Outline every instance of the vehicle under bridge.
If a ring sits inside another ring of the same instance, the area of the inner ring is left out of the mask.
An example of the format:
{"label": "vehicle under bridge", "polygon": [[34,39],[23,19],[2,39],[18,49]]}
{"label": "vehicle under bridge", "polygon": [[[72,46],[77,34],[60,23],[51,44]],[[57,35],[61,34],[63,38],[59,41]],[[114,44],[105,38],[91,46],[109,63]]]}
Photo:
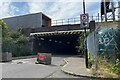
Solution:
{"label": "vehicle under bridge", "polygon": [[48,32],[44,32],[32,33],[30,34],[33,40],[33,50],[35,53],[35,54],[39,52],[42,53],[50,53],[55,54],[70,55],[77,54],[76,44],[77,46],[78,44],[78,39],[81,34],[83,31],[84,30],[72,30],[70,31],[60,31]]}

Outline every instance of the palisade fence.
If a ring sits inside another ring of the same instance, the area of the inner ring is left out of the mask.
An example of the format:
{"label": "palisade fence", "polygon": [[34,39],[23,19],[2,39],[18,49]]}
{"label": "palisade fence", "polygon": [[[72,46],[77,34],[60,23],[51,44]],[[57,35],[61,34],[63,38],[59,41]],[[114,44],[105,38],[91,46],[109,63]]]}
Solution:
{"label": "palisade fence", "polygon": [[[65,19],[53,20],[52,22],[52,26],[65,25],[71,25],[76,24],[80,24],[81,20],[80,22],[80,17],[75,17],[77,18],[71,18]],[[101,16],[99,16],[99,14],[96,16],[89,16],[89,21],[95,20],[95,22],[104,22],[105,20],[103,15],[101,20]],[[110,15],[108,15],[108,21],[113,21],[112,14]],[[116,21],[118,21],[118,15],[115,15]]]}
{"label": "palisade fence", "polygon": [[6,42],[2,44],[2,52],[8,52],[12,53],[12,56],[15,57],[26,56],[33,55],[32,45],[31,47],[32,43],[30,42],[28,42],[25,44],[11,43],[6,43]]}

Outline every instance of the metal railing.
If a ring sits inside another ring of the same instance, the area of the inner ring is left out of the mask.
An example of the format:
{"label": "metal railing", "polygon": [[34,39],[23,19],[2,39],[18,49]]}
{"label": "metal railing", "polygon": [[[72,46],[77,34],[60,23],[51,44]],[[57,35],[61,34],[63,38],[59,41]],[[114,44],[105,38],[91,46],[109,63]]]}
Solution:
{"label": "metal railing", "polygon": [[[80,24],[81,20],[80,22],[80,17],[75,17],[77,18],[71,18],[65,19],[53,20],[52,22],[52,26],[65,25],[79,24]],[[103,18],[102,20],[101,17],[99,14],[96,16],[89,16],[89,21],[94,20],[96,21],[94,22],[104,22],[105,20],[103,15],[102,19]],[[108,15],[108,21],[112,21],[112,15]],[[115,15],[115,17],[118,17],[118,15]],[[116,20],[117,22],[117,19]]]}

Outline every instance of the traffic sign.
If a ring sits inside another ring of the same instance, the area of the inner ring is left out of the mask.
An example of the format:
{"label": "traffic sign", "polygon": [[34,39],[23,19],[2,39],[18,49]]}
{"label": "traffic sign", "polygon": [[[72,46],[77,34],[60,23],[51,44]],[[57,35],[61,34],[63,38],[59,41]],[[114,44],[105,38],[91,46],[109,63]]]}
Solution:
{"label": "traffic sign", "polygon": [[88,28],[89,26],[89,18],[88,13],[84,14],[81,14],[80,17],[81,24],[80,27],[83,28]]}

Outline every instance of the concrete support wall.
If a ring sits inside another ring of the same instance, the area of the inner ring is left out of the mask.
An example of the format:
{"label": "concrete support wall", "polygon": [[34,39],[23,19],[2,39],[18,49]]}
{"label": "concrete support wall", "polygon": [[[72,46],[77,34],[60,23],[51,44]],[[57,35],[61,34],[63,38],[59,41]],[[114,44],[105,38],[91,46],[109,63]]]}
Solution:
{"label": "concrete support wall", "polygon": [[93,32],[90,34],[89,35],[87,38],[87,45],[88,53],[91,54],[91,58],[94,58],[95,59],[97,51],[96,53],[96,51],[97,47],[96,49],[97,45],[95,41],[95,33]]}

